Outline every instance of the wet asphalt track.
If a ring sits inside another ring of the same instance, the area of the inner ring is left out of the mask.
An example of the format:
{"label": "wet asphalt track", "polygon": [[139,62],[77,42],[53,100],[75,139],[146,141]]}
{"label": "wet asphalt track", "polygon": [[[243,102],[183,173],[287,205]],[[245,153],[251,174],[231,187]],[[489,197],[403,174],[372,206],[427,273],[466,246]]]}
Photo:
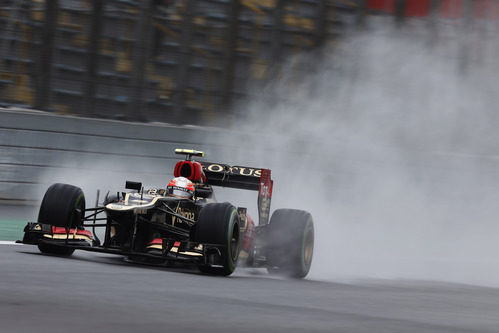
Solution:
{"label": "wet asphalt track", "polygon": [[356,284],[347,284],[313,281],[282,280],[265,275],[241,271],[228,278],[204,276],[194,271],[132,265],[115,256],[77,251],[71,259],[42,255],[32,246],[1,244],[0,251],[0,332],[148,332],[190,330],[201,332],[419,332],[499,332],[499,289],[435,283],[375,281]]}

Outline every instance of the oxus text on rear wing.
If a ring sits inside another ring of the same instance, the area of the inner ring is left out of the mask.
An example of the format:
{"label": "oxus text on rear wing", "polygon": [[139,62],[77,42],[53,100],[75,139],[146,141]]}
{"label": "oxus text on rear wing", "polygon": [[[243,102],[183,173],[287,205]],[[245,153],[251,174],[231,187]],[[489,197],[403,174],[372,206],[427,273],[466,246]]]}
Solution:
{"label": "oxus text on rear wing", "polygon": [[207,178],[207,183],[213,186],[217,186],[258,191],[258,200],[259,222],[260,225],[268,223],[269,217],[273,185],[273,181],[271,178],[271,169],[265,169],[241,166],[230,166],[225,164],[217,163],[203,162],[203,169]]}

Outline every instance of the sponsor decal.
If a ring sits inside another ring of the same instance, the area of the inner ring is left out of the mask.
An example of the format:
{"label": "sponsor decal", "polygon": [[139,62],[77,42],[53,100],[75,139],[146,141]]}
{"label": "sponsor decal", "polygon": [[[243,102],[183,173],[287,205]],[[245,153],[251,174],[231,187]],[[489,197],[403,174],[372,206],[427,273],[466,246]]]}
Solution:
{"label": "sponsor decal", "polygon": [[257,178],[261,177],[261,169],[247,167],[237,166],[230,166],[219,164],[214,163],[206,166],[206,169],[211,172],[223,173],[226,172],[230,173],[234,175],[250,176],[257,177]]}
{"label": "sponsor decal", "polygon": [[269,197],[273,196],[272,195],[273,182],[270,175],[270,170],[266,169],[263,169],[262,172],[260,181],[259,192],[259,196]]}
{"label": "sponsor decal", "polygon": [[[178,205],[175,210],[175,214],[176,213],[188,219],[193,220],[195,219],[195,214],[193,211],[189,210],[183,208]],[[190,225],[192,223],[179,218],[175,216],[172,216],[172,225],[175,225],[175,223],[186,223]]]}
{"label": "sponsor decal", "polygon": [[262,169],[262,175],[260,181],[258,200],[259,218],[259,224],[267,224],[269,219],[271,199],[273,186],[273,182],[270,174],[270,170],[266,169]]}
{"label": "sponsor decal", "polygon": [[207,170],[213,172],[224,172],[225,170],[225,169],[222,165],[216,164],[211,164],[207,166]]}
{"label": "sponsor decal", "polygon": [[231,170],[232,173],[241,175],[245,176],[249,176],[260,177],[261,175],[261,169],[257,169],[242,167],[232,167]]}
{"label": "sponsor decal", "polygon": [[189,192],[193,191],[188,188],[183,187],[179,186],[168,186],[169,189],[181,191],[187,193],[191,193]]}

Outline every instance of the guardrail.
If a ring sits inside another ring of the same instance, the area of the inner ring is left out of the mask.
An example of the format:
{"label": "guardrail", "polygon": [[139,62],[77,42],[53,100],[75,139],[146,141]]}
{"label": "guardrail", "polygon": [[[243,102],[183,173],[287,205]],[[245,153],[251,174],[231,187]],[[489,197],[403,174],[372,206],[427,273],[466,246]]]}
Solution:
{"label": "guardrail", "polygon": [[40,201],[47,186],[55,182],[68,182],[88,189],[101,188],[105,190],[115,185],[120,190],[126,178],[142,181],[146,184],[155,185],[162,180],[166,183],[172,176],[173,165],[180,157],[174,155],[174,148],[194,148],[206,151],[210,161],[227,156],[226,152],[231,150],[231,144],[239,134],[216,129],[193,126],[176,126],[165,124],[149,124],[85,118],[57,115],[51,113],[16,109],[0,109],[0,200],[4,203],[36,203]]}

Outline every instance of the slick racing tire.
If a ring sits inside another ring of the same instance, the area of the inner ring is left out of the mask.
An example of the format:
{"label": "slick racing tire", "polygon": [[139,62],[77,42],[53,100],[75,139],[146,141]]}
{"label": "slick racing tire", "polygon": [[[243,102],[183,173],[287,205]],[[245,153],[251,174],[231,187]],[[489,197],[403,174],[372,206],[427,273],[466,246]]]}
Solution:
{"label": "slick racing tire", "polygon": [[196,225],[195,234],[195,241],[204,244],[220,244],[225,246],[219,247],[218,251],[220,255],[215,267],[208,264],[202,264],[198,266],[201,272],[210,274],[226,276],[232,274],[236,267],[239,255],[240,247],[240,241],[239,216],[236,208],[229,203],[209,203],[201,209],[198,221]]}
{"label": "slick racing tire", "polygon": [[[76,228],[81,226],[83,222],[85,206],[85,198],[82,190],[78,187],[66,184],[56,183],[49,187],[44,196],[40,208],[38,218],[39,223],[47,224],[58,227],[71,228]],[[41,243],[38,247],[42,253],[62,255],[71,255],[75,249],[70,249],[55,245]]]}
{"label": "slick racing tire", "polygon": [[266,242],[266,250],[268,269],[269,273],[281,275],[293,278],[303,278],[308,274],[312,262],[314,242],[314,231],[313,220],[311,214],[303,210],[287,209],[279,209],[273,213],[269,223]]}

